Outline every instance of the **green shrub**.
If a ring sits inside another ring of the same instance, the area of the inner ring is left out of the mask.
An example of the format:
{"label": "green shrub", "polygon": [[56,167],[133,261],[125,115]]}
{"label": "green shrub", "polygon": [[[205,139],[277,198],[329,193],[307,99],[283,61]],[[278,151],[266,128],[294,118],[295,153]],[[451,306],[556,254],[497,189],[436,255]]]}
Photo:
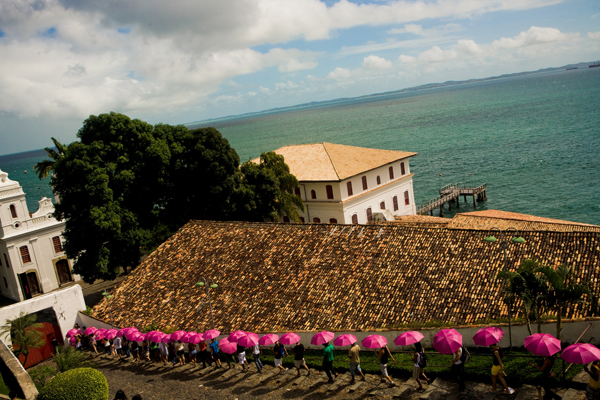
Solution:
{"label": "green shrub", "polygon": [[91,368],[77,368],[61,373],[49,381],[41,390],[36,400],[108,400],[109,393],[107,380],[102,373],[95,369]]}
{"label": "green shrub", "polygon": [[88,360],[88,356],[86,353],[76,350],[74,347],[70,346],[66,348],[58,348],[56,353],[53,358],[56,364],[57,368],[59,372],[64,372],[72,369],[89,367],[90,368],[95,368],[95,362]]}
{"label": "green shrub", "polygon": [[57,372],[53,367],[47,366],[42,366],[29,370],[28,372],[36,387],[39,390],[44,387],[48,380],[55,376]]}

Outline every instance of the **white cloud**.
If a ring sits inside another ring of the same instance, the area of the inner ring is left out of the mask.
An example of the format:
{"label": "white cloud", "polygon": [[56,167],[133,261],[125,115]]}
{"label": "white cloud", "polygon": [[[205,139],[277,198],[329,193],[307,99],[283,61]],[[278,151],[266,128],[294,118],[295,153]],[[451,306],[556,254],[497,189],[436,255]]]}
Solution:
{"label": "white cloud", "polygon": [[417,60],[415,57],[406,55],[400,55],[398,59],[401,63],[413,63],[417,61]]}
{"label": "white cloud", "polygon": [[330,79],[339,80],[337,79],[347,78],[351,76],[351,74],[350,70],[345,68],[337,67],[332,71],[328,74],[328,78]]}
{"label": "white cloud", "polygon": [[287,82],[275,83],[275,86],[277,90],[291,89],[298,88],[299,86],[299,85],[293,82],[288,80]]}
{"label": "white cloud", "polygon": [[410,33],[418,36],[429,37],[438,37],[452,33],[464,30],[465,29],[462,25],[455,23],[452,23],[441,26],[437,26],[433,28],[428,29],[424,29],[421,25],[415,24],[408,24],[401,28],[395,28],[387,31],[388,34],[399,34]]}
{"label": "white cloud", "polygon": [[600,39],[600,31],[596,31],[598,32],[588,32],[588,37],[592,39],[596,40]]}
{"label": "white cloud", "polygon": [[362,67],[367,70],[376,70],[387,69],[392,67],[392,62],[383,58],[373,55],[369,55],[363,59]]}
{"label": "white cloud", "polygon": [[493,46],[500,48],[516,48],[535,45],[545,43],[552,43],[565,42],[574,39],[580,35],[576,33],[572,34],[566,34],[555,28],[533,26],[527,31],[521,32],[520,34],[512,38],[502,38],[493,42]]}

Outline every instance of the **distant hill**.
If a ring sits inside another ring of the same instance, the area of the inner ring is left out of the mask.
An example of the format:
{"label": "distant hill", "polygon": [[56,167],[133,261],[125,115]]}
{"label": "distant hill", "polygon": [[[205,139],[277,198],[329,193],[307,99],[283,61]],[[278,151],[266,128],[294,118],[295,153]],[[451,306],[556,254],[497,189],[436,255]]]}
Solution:
{"label": "distant hill", "polygon": [[502,75],[478,79],[473,79],[458,81],[448,81],[441,83],[431,83],[407,88],[398,90],[379,93],[349,98],[341,98],[317,102],[310,102],[297,105],[271,109],[255,112],[236,115],[232,115],[218,118],[192,122],[182,124],[191,129],[206,126],[212,123],[240,117],[254,116],[285,111],[296,110],[318,106],[324,106],[358,100],[365,98],[371,98],[415,91],[426,90],[444,87],[461,85],[520,76],[537,74],[570,69],[587,68],[591,65],[598,62],[581,62],[574,64],[569,64],[565,66],[541,69],[534,71],[528,71]]}

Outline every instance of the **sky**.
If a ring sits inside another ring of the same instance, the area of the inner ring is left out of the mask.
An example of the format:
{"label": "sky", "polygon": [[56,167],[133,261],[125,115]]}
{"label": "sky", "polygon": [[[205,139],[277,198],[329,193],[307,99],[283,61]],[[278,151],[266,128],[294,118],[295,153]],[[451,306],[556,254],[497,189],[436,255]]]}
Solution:
{"label": "sky", "polygon": [[600,2],[596,0],[459,0],[415,1],[374,0],[368,1],[328,0],[0,0],[0,155],[52,146],[51,136],[66,144],[76,140],[77,131],[88,116],[114,111],[152,123],[178,124],[318,101],[396,90],[423,84],[501,75],[600,59]]}

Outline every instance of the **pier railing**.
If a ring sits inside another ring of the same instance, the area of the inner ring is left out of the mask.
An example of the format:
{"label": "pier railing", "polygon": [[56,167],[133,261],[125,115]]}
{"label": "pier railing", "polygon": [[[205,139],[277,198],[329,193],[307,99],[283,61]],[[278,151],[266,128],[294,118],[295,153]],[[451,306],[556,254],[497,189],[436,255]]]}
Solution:
{"label": "pier railing", "polygon": [[487,187],[487,182],[477,186],[469,184],[459,183],[451,183],[443,186],[439,189],[440,195],[436,197],[418,205],[416,213],[418,215],[426,215],[436,208],[441,207],[446,203],[458,198],[460,196],[472,196],[474,204],[475,206],[475,196],[477,196],[481,193],[483,193],[483,198],[485,201],[485,194]]}

